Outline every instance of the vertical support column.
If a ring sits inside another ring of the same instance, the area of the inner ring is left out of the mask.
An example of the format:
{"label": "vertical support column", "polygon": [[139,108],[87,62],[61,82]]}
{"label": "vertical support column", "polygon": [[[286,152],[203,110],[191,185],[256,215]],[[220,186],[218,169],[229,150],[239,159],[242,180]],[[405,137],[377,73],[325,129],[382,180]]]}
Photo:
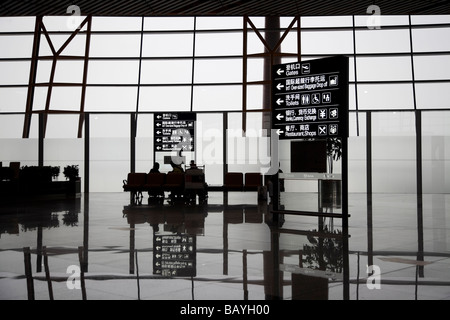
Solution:
{"label": "vertical support column", "polygon": [[[423,192],[422,169],[422,114],[420,110],[416,110],[415,114],[416,116],[416,163],[417,185],[417,216],[418,244],[417,261],[424,261],[424,255],[423,232]],[[419,277],[424,277],[424,270],[423,266],[418,266]]]}
{"label": "vertical support column", "polygon": [[343,246],[343,300],[349,300],[349,284],[350,280],[349,275],[349,244],[348,221],[349,215],[348,208],[348,137],[342,137],[342,224]]}
{"label": "vertical support column", "polygon": [[368,262],[368,266],[373,265],[373,233],[372,229],[373,225],[373,216],[372,218],[373,210],[373,198],[372,175],[372,122],[371,111],[366,112],[366,166],[367,202],[367,246]]}
{"label": "vertical support column", "polygon": [[[273,65],[281,63],[281,56],[275,54],[280,52],[280,46],[276,47],[279,43],[281,38],[280,35],[280,17],[275,16],[265,17],[265,25],[266,31],[265,36],[265,40],[270,48],[270,50],[276,49],[275,51],[269,51],[266,47],[265,52],[269,55],[264,58],[264,82],[268,81],[270,83],[264,85],[263,92],[263,109],[271,110],[272,106],[272,92],[270,82],[271,81],[272,67]],[[269,133],[272,126],[271,119],[271,115],[271,113],[263,114],[263,129],[266,129]]]}
{"label": "vertical support column", "polygon": [[43,113],[39,113],[39,120],[38,147],[38,166],[41,167],[44,165],[44,145],[45,125],[45,116]]}
{"label": "vertical support column", "polygon": [[42,248],[42,252],[44,259],[44,265],[46,278],[49,294],[49,298],[50,300],[54,300],[52,283],[50,273],[48,261],[48,256],[46,248],[46,246],[43,246]]}
{"label": "vertical support column", "polygon": [[243,19],[243,68],[242,79],[243,83],[242,98],[242,129],[245,135],[246,130],[246,126],[247,120],[246,122],[247,108],[247,88],[248,84],[247,82],[248,64],[247,60],[248,60],[247,52],[248,40],[248,26],[247,19],[248,21],[248,16],[244,16]]}
{"label": "vertical support column", "polygon": [[193,40],[193,44],[192,59],[191,78],[191,96],[190,107],[190,111],[193,112],[194,90],[195,69],[195,61],[196,41],[196,32],[197,18],[198,17],[194,16],[194,21]]}
{"label": "vertical support column", "polygon": [[24,119],[23,138],[29,138],[29,134],[30,130],[32,113],[34,98],[38,60],[39,50],[40,46],[41,30],[42,16],[37,16],[35,22],[35,27],[33,44],[31,64],[30,67],[30,74],[29,78],[27,98],[26,107],[26,111]]}
{"label": "vertical support column", "polygon": [[245,248],[243,251],[243,286],[244,296],[244,300],[248,300],[249,295],[248,294],[248,276],[247,267],[247,251]]}
{"label": "vertical support column", "polygon": [[85,275],[86,263],[87,265],[86,259],[84,255],[85,250],[84,249],[82,246],[78,247],[78,253],[80,268],[80,285],[82,294],[82,298],[83,300],[87,300],[85,282]]}
{"label": "vertical support column", "polygon": [[87,83],[89,56],[91,34],[92,16],[88,16],[86,21],[87,23],[86,40],[85,49],[84,64],[83,79],[81,97],[80,110],[80,114],[78,130],[78,137],[81,138],[82,127],[85,114],[84,115],[85,106]]}
{"label": "vertical support column", "polygon": [[130,126],[131,130],[130,135],[130,172],[135,172],[136,168],[136,163],[135,165],[136,159],[136,132],[137,126],[136,122],[137,114],[135,113],[131,113],[130,116]]}
{"label": "vertical support column", "polygon": [[89,189],[90,161],[90,114],[85,112],[84,117],[84,128],[85,132],[84,143],[84,192],[85,194],[89,193]]}
{"label": "vertical support column", "polygon": [[31,256],[30,247],[24,247],[23,249],[24,255],[25,277],[26,275],[27,288],[28,300],[35,300],[34,284],[33,281],[32,271]]}
{"label": "vertical support column", "polygon": [[[139,59],[138,76],[137,92],[136,105],[136,123],[138,118],[140,99],[141,77],[142,71],[142,58],[143,54],[144,28],[145,18],[143,15],[141,23],[140,49],[140,55]],[[134,134],[132,131],[133,136],[136,137],[137,131],[137,126],[135,131],[134,129]]]}

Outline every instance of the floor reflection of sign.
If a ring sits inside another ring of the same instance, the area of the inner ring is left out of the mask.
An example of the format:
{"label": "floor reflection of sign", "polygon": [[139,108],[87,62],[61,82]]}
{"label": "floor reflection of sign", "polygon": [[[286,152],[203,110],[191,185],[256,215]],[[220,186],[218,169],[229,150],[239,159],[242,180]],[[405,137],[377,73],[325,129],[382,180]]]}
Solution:
{"label": "floor reflection of sign", "polygon": [[153,273],[163,276],[174,277],[190,277],[196,276],[196,238],[194,235],[180,234],[175,234],[173,235],[154,235],[153,262]]}
{"label": "floor reflection of sign", "polygon": [[156,113],[154,116],[154,143],[156,151],[169,151],[182,149],[185,152],[194,151],[194,139],[196,115],[195,113],[185,112],[175,113],[177,112],[168,112],[164,113]]}
{"label": "floor reflection of sign", "polygon": [[273,82],[272,87],[272,128],[275,129],[280,139],[312,138],[321,136],[321,138],[333,136],[342,137],[348,137],[348,57],[342,56],[313,60],[306,62],[298,62],[276,65],[273,68],[272,78]]}

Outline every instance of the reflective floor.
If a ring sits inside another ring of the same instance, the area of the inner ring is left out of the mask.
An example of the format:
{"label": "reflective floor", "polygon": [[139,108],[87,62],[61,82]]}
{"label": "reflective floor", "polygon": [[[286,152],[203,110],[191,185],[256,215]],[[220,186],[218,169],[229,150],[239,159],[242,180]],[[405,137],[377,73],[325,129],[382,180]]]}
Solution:
{"label": "reflective floor", "polygon": [[[297,300],[302,299],[349,300],[450,300],[450,195],[424,195],[419,211],[416,195],[373,195],[372,206],[368,206],[366,194],[349,194],[349,214],[348,243],[344,239],[339,207],[330,211],[337,215],[323,218],[293,214],[273,215],[271,201],[258,200],[257,192],[230,192],[226,198],[222,192],[210,192],[207,203],[191,205],[148,202],[146,197],[139,206],[130,201],[129,193],[83,193],[80,198],[60,200],[55,199],[3,203],[0,210],[0,300],[7,300],[128,300]],[[281,193],[281,208],[288,210],[316,210],[318,205],[316,194]]]}

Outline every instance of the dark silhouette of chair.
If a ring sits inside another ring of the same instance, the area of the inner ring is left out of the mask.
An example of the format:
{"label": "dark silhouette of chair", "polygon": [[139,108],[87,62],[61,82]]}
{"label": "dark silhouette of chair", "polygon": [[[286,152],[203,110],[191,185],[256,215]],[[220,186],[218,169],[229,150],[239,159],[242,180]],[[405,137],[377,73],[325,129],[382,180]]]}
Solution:
{"label": "dark silhouette of chair", "polygon": [[189,201],[194,202],[197,194],[200,202],[204,202],[207,197],[207,186],[205,182],[205,175],[203,169],[198,168],[196,169],[190,169],[186,170],[185,175],[185,195]]}
{"label": "dark silhouette of chair", "polygon": [[148,192],[150,198],[151,197],[164,197],[164,191],[163,187],[165,183],[166,179],[166,174],[164,173],[148,173],[147,176],[146,182],[143,187],[144,190]]}
{"label": "dark silhouette of chair", "polygon": [[10,168],[12,171],[12,177],[13,179],[17,179],[19,178],[20,170],[20,162],[10,162]]}
{"label": "dark silhouette of chair", "polygon": [[244,190],[247,191],[258,191],[258,188],[262,186],[262,177],[261,173],[257,172],[247,172],[249,173],[245,173],[245,179]]}
{"label": "dark silhouette of chair", "polygon": [[224,191],[242,191],[243,189],[243,173],[237,172],[229,172],[225,174],[224,181]]}
{"label": "dark silhouette of chair", "polygon": [[127,178],[126,180],[123,180],[123,187],[124,191],[126,191],[131,192],[132,198],[135,203],[139,203],[142,199],[142,193],[144,184],[145,185],[147,177],[147,173],[128,173]]}
{"label": "dark silhouette of chair", "polygon": [[183,195],[184,191],[184,173],[176,173],[169,172],[166,176],[166,180],[164,184],[163,185],[163,190],[166,191],[170,192],[170,196],[171,200],[175,200],[175,197],[180,197]]}

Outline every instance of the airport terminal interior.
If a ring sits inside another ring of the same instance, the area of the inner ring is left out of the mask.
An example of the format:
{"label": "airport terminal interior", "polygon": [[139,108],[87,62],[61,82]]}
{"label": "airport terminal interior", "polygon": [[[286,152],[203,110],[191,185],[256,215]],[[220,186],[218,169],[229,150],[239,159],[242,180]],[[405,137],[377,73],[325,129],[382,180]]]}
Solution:
{"label": "airport terminal interior", "polygon": [[88,1],[8,1],[0,1],[0,300],[171,300],[175,301],[338,300],[450,300],[450,42],[450,4],[446,1],[332,1],[320,6],[317,1]]}

